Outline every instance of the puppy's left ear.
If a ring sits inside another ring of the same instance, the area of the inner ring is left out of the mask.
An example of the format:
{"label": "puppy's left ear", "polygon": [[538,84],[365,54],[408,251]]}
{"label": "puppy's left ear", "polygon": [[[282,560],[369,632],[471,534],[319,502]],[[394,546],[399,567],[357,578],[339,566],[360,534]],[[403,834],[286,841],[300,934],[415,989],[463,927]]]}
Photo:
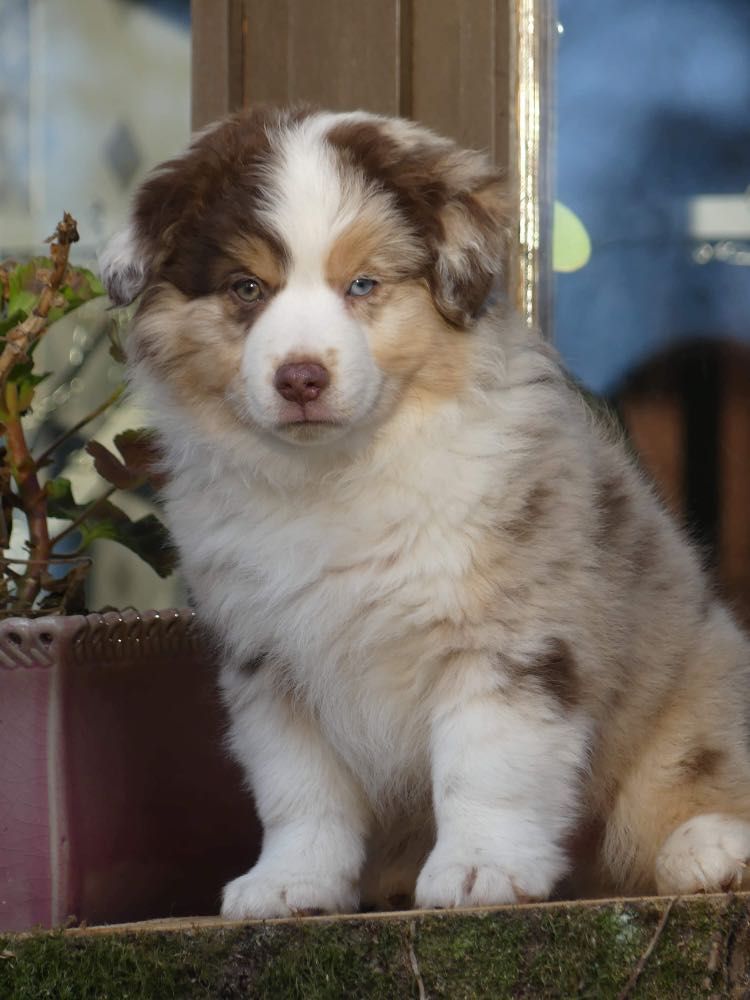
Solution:
{"label": "puppy's left ear", "polygon": [[467,183],[454,187],[439,212],[433,249],[434,261],[430,282],[432,295],[438,309],[449,322],[460,327],[467,327],[481,314],[502,271],[510,233],[510,201],[501,178],[477,155],[468,154],[477,166],[475,171],[468,171]]}
{"label": "puppy's left ear", "polygon": [[145,286],[148,268],[146,249],[136,234],[133,222],[115,234],[97,256],[101,279],[113,304],[119,306],[129,305],[138,296]]}

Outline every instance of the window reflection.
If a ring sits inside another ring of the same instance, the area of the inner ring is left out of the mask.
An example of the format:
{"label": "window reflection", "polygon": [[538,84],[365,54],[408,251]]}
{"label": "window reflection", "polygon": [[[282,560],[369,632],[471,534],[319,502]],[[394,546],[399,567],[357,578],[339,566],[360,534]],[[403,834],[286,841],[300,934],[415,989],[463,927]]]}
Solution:
{"label": "window reflection", "polygon": [[750,504],[750,73],[750,7],[745,0],[633,0],[615,9],[599,0],[560,0],[558,87],[558,198],[581,219],[591,239],[591,259],[577,272],[558,275],[556,282],[556,339],[572,371],[586,386],[615,400],[645,463],[655,475],[668,501],[681,513],[734,596],[750,613],[750,547],[743,527]]}
{"label": "window reflection", "polygon": [[[190,0],[0,0],[0,256],[20,259],[45,253],[45,242],[66,209],[76,217],[81,238],[70,259],[76,264],[95,267],[96,251],[124,221],[133,190],[151,167],[183,148],[189,135],[190,91]],[[112,320],[102,299],[89,303],[41,342],[39,352],[44,368],[54,372],[35,399],[34,444],[38,453],[107,397],[124,374],[110,356],[106,327]],[[92,610],[104,605],[165,607],[185,600],[175,577],[163,581],[127,551],[111,543],[98,541],[88,601]],[[48,473],[73,478],[79,503],[92,500],[102,489],[83,446],[90,435],[108,446],[119,431],[144,425],[146,418],[131,401],[117,407],[70,441],[61,460]],[[131,518],[149,512],[150,502],[142,496],[117,496]]]}

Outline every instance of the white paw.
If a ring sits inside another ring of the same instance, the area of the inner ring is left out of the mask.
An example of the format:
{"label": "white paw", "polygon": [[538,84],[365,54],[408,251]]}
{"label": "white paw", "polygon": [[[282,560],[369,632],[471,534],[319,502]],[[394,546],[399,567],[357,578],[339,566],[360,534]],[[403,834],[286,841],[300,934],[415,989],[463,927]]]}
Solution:
{"label": "white paw", "polygon": [[316,879],[309,876],[292,873],[274,875],[272,871],[260,872],[256,868],[228,883],[224,889],[221,914],[224,918],[236,920],[258,918],[262,919],[323,913],[356,911],[359,901],[356,886],[344,879]]}
{"label": "white paw", "polygon": [[657,856],[655,868],[657,888],[661,894],[685,894],[707,891],[717,891],[740,888],[750,853],[750,823],[728,815],[718,814],[705,814],[691,818],[676,829],[665,842]]}
{"label": "white paw", "polygon": [[416,905],[421,908],[450,908],[462,906],[484,906],[544,899],[550,894],[553,884],[541,869],[522,871],[496,863],[479,852],[457,852],[451,857],[433,852],[421,872],[417,881],[415,897]]}

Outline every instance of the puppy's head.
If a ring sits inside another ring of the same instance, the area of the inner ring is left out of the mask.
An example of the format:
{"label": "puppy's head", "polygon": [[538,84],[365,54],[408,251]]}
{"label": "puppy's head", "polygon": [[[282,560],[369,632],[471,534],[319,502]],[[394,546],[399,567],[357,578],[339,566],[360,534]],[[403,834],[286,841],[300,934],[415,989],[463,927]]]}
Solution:
{"label": "puppy's head", "polygon": [[326,441],[362,424],[385,419],[409,390],[440,395],[457,391],[466,374],[466,333],[484,307],[500,268],[505,232],[505,207],[498,174],[481,154],[465,151],[408,122],[366,115],[256,110],[238,114],[197,135],[186,154],[159,167],[138,191],[128,227],[110,242],[101,259],[103,278],[113,301],[124,304],[143,294],[133,333],[134,357],[191,409],[296,442]]}

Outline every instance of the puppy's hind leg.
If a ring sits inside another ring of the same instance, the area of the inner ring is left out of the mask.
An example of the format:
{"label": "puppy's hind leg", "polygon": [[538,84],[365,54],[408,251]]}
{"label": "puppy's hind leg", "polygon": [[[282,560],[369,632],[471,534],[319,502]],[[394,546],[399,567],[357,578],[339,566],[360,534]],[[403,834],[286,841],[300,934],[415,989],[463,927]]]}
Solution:
{"label": "puppy's hind leg", "polygon": [[659,719],[657,731],[649,735],[649,742],[623,782],[607,824],[603,858],[620,891],[671,894],[726,890],[750,885],[750,768],[744,691],[729,673],[692,678]]}
{"label": "puppy's hind leg", "polygon": [[655,872],[657,891],[661,894],[686,894],[703,891],[736,890],[748,886],[750,879],[748,864],[750,860],[750,822],[731,815],[719,813],[705,813],[693,817],[682,824],[669,836],[656,857]]}

